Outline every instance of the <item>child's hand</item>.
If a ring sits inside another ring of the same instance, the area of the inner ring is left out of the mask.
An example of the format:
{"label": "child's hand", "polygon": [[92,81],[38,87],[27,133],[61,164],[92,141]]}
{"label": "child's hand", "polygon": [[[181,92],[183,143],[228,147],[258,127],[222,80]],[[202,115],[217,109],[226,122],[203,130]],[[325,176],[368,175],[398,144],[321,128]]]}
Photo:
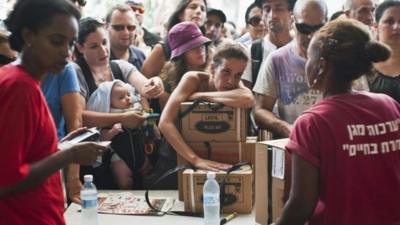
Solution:
{"label": "child's hand", "polygon": [[103,141],[111,141],[115,136],[123,131],[121,123],[115,123],[111,129],[102,129],[100,133],[101,133],[100,140]]}

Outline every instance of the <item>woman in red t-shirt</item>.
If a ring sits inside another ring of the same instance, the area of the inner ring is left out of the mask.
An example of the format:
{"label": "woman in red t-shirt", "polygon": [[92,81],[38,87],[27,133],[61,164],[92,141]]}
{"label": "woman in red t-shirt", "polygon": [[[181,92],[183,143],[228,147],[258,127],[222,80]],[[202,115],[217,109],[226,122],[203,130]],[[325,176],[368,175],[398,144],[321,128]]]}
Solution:
{"label": "woman in red t-shirt", "polygon": [[[107,148],[91,142],[75,144],[67,144],[57,147],[57,138],[55,126],[40,87],[40,80],[48,73],[60,74],[70,58],[75,39],[77,35],[80,12],[67,0],[26,0],[17,2],[5,23],[12,34],[9,38],[10,44],[13,49],[20,52],[21,56],[18,63],[6,65],[0,69],[0,126],[2,130],[0,137],[0,178],[0,225],[45,224],[64,224],[63,212],[64,208],[63,194],[59,170],[71,163],[91,165]],[[67,136],[66,141],[84,130],[80,129]]]}
{"label": "woman in red t-shirt", "polygon": [[399,207],[400,203],[400,105],[393,99],[385,95],[365,92],[356,92],[351,89],[351,83],[372,68],[372,63],[387,60],[391,51],[385,46],[371,39],[368,28],[360,22],[353,20],[335,20],[321,28],[312,38],[307,54],[306,73],[310,87],[320,90],[325,98],[317,103],[298,118],[290,135],[286,149],[292,153],[292,186],[289,199],[280,218],[276,221],[276,225],[291,224],[289,225],[301,224],[348,225],[358,224],[369,225],[383,224],[388,225],[400,225]]}

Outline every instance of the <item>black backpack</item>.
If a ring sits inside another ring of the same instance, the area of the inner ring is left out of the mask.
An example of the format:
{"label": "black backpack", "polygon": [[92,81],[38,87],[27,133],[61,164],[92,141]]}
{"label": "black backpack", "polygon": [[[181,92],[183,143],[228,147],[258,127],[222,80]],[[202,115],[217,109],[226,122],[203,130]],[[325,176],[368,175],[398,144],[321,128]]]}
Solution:
{"label": "black backpack", "polygon": [[252,72],[252,89],[257,79],[258,74],[260,69],[263,58],[263,39],[258,39],[252,43],[251,50],[251,54]]}

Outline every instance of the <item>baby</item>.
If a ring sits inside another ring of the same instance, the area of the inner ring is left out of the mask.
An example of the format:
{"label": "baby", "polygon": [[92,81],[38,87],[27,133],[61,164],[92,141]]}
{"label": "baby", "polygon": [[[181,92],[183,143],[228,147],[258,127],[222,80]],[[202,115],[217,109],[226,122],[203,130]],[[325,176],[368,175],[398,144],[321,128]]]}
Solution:
{"label": "baby", "polygon": [[[101,129],[101,141],[112,141],[112,147],[115,147],[111,161],[111,167],[116,179],[119,188],[124,189],[131,189],[133,184],[133,172],[138,172],[133,170],[138,169],[142,171],[147,170],[148,164],[143,152],[144,150],[139,142],[143,141],[143,136],[138,136],[127,138],[137,143],[135,144],[126,142],[126,138],[117,138],[117,135],[124,132],[120,122],[114,125],[109,129]],[[123,113],[129,111],[134,111],[141,114],[148,106],[147,100],[141,97],[132,86],[120,80],[115,80],[101,83],[96,90],[90,97],[87,104],[87,109],[91,111],[114,113]],[[127,135],[136,135],[138,132],[132,132],[128,129],[126,129]],[[122,146],[117,149],[115,146]]]}

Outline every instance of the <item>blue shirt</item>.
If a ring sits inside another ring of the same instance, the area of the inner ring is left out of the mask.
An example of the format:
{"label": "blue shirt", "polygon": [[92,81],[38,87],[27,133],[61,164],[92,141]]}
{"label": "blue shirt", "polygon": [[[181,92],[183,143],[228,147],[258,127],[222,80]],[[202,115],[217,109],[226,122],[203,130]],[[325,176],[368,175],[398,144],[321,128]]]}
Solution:
{"label": "blue shirt", "polygon": [[57,75],[49,74],[42,83],[41,88],[43,92],[47,102],[49,108],[51,112],[57,128],[57,134],[59,139],[65,136],[65,123],[61,101],[61,97],[69,93],[75,92],[79,93],[80,89],[78,80],[76,72],[72,65],[73,64],[68,64],[62,73]]}
{"label": "blue shirt", "polygon": [[[145,55],[142,50],[134,46],[130,46],[128,50],[129,50],[129,57],[127,61],[136,67],[136,69],[140,71],[142,67],[143,63],[146,58]],[[110,56],[110,61],[119,59],[120,58],[116,58],[112,52],[112,50]]]}

